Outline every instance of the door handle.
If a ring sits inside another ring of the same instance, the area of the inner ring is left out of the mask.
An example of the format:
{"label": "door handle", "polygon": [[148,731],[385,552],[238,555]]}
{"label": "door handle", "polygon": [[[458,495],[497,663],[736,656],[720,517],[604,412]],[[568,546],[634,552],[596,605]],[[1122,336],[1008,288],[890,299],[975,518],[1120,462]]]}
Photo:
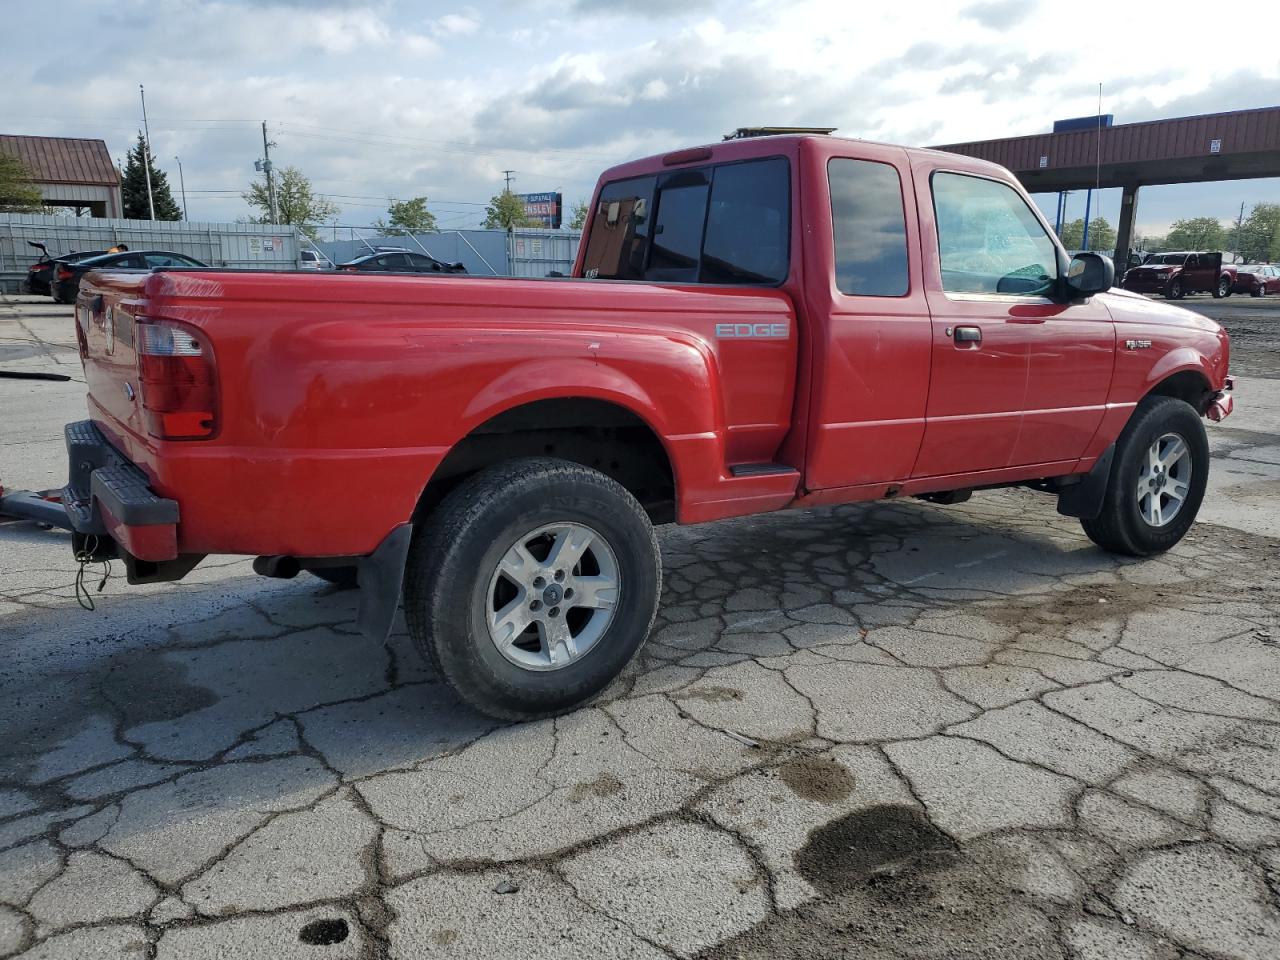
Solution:
{"label": "door handle", "polygon": [[975,326],[956,326],[954,330],[953,336],[956,343],[981,343],[982,339],[982,333],[980,328]]}

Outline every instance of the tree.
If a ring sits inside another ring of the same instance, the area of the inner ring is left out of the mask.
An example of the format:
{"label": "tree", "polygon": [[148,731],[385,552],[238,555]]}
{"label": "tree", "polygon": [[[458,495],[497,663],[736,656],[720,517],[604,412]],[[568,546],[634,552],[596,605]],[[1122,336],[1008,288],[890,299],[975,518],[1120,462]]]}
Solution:
{"label": "tree", "polygon": [[[315,240],[318,236],[318,226],[339,212],[337,205],[314,192],[310,180],[296,167],[290,166],[276,172],[274,180],[277,222],[296,226],[310,239]],[[251,206],[261,211],[261,215],[250,218],[250,222],[271,223],[271,208],[265,173],[252,181],[248,191],[241,196]]]}
{"label": "tree", "polygon": [[1227,244],[1247,262],[1280,260],[1280,203],[1257,203],[1253,208],[1248,217],[1241,222],[1238,228],[1233,226]]}
{"label": "tree", "polygon": [[149,154],[143,134],[139,132],[134,146],[128,151],[121,186],[123,206],[123,216],[127,219],[147,220],[152,219],[147,190],[147,166],[150,170],[151,192],[156,220],[177,221],[182,219],[182,210],[174,199],[167,180],[167,175],[155,165],[154,158]]}
{"label": "tree", "polygon": [[34,179],[20,159],[0,152],[0,212],[26,213],[39,211],[41,207],[41,191],[30,182]]}
{"label": "tree", "polygon": [[388,207],[389,223],[379,219],[374,225],[382,236],[402,236],[425,233],[438,232],[436,217],[427,210],[428,197],[421,196],[402,201],[390,201]]}
{"label": "tree", "polygon": [[[1099,216],[1091,220],[1089,227],[1088,249],[1109,254],[1114,250],[1116,239],[1115,231],[1106,219]],[[1082,217],[1063,225],[1061,240],[1064,246],[1070,250],[1084,249],[1083,243],[1084,221]]]}
{"label": "tree", "polygon": [[1212,216],[1175,220],[1165,238],[1166,248],[1176,251],[1182,250],[1197,251],[1221,251],[1227,246],[1227,234],[1220,221]]}
{"label": "tree", "polygon": [[540,222],[527,217],[523,200],[509,190],[504,190],[492,198],[486,209],[486,215],[483,224],[484,228],[509,230],[516,227],[541,226]]}
{"label": "tree", "polygon": [[582,199],[573,204],[571,217],[568,226],[574,230],[583,230],[589,213],[589,201],[586,199]]}

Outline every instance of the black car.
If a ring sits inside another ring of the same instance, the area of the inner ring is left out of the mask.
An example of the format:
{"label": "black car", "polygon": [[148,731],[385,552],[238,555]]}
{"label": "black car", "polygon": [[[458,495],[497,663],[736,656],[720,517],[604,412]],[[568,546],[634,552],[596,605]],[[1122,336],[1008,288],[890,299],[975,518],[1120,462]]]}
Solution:
{"label": "black car", "polygon": [[60,259],[71,263],[105,254],[103,250],[93,251],[71,252],[56,258],[49,255],[45,244],[33,241],[27,241],[29,245],[40,250],[42,255],[39,260],[29,266],[27,276],[23,284],[23,292],[38,295],[49,295],[56,260]]}
{"label": "black car", "polygon": [[341,271],[363,271],[420,274],[446,273],[453,274],[463,274],[467,273],[464,265],[460,262],[449,264],[426,255],[407,251],[376,251],[339,265],[337,269]]}
{"label": "black car", "polygon": [[81,278],[91,270],[103,269],[124,270],[142,270],[160,267],[204,267],[208,265],[183,254],[164,251],[129,251],[102,255],[72,262],[62,259],[56,260],[51,287],[51,293],[56,303],[73,303],[77,296]]}

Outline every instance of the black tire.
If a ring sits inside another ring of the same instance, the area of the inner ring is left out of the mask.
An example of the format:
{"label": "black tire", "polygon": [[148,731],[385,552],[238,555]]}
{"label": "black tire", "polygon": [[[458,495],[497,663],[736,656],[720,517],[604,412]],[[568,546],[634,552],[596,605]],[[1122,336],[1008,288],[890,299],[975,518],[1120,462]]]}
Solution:
{"label": "black tire", "polygon": [[314,576],[326,582],[342,589],[352,589],[358,587],[357,567],[353,566],[315,568],[308,571]]}
{"label": "black tire", "polygon": [[[1080,520],[1086,534],[1094,543],[1109,551],[1132,556],[1147,556],[1168,550],[1180,541],[1194,521],[1203,499],[1209,471],[1209,449],[1203,422],[1195,410],[1182,399],[1163,396],[1148,396],[1141,401],[1118,439],[1101,513],[1097,518]],[[1162,526],[1155,526],[1147,522],[1140,511],[1137,483],[1144,467],[1148,449],[1167,432],[1181,437],[1189,447],[1192,471],[1185,500],[1171,521]]]}
{"label": "black tire", "polygon": [[1217,299],[1227,298],[1231,292],[1232,285],[1229,278],[1224,277],[1219,280],[1217,285],[1213,291],[1213,297]]}
{"label": "black tire", "polygon": [[[634,657],[647,638],[656,614],[661,584],[661,558],[651,522],[637,500],[617,482],[596,471],[568,461],[549,458],[521,458],[482,471],[453,490],[423,524],[417,525],[409,552],[404,585],[404,609],[411,638],[462,697],[480,711],[499,718],[520,720],[558,714],[584,704],[602,691]],[[488,623],[491,579],[512,545],[531,532],[559,522],[585,526],[603,540],[616,560],[618,587],[614,611],[598,640],[577,658],[556,669],[535,670],[512,662],[491,638]]]}
{"label": "black tire", "polygon": [[1258,298],[1264,297],[1266,294],[1266,289],[1264,285],[1260,284],[1251,289],[1251,296]]}
{"label": "black tire", "polygon": [[1185,293],[1182,283],[1179,279],[1175,278],[1166,286],[1165,297],[1168,299],[1179,300],[1183,298]]}

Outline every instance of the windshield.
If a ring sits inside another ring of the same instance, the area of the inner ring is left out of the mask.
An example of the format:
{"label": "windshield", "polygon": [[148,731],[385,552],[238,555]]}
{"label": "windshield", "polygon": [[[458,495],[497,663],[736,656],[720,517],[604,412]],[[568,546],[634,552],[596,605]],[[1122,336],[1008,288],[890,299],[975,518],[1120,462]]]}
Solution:
{"label": "windshield", "polygon": [[1167,254],[1165,255],[1157,255],[1149,260],[1147,264],[1173,264],[1180,265],[1184,264],[1187,258],[1187,254]]}

